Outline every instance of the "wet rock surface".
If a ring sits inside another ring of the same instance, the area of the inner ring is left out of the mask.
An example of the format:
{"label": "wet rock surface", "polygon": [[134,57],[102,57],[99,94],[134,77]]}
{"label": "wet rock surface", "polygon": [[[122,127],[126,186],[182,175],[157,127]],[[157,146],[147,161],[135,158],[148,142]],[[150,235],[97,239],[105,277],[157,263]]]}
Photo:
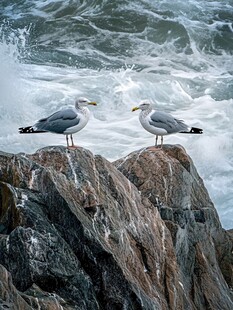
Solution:
{"label": "wet rock surface", "polygon": [[164,146],[163,150],[156,148],[148,148],[130,154],[126,157],[113,163],[82,148],[69,152],[64,147],[50,147],[42,149],[31,155],[0,153],[0,309],[161,309],[229,309],[233,308],[231,289],[233,285],[232,268],[232,233],[222,229],[215,209],[203,184],[190,158],[180,146]]}

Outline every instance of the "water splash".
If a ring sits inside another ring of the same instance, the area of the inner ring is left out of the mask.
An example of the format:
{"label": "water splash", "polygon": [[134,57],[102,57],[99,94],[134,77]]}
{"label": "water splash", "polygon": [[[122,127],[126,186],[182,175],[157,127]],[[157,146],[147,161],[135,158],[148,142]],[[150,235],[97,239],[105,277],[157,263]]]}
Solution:
{"label": "water splash", "polygon": [[[0,146],[3,150],[7,147],[9,151],[13,151],[18,148],[19,140],[17,139],[18,133],[18,127],[26,120],[30,120],[32,116],[31,110],[32,104],[31,89],[26,80],[25,69],[25,65],[20,62],[23,60],[27,52],[26,43],[28,34],[30,30],[29,28],[25,28],[16,30],[12,30],[12,29],[7,22],[0,27],[0,56],[1,60],[0,67],[1,74],[0,79],[0,123],[1,129]],[[35,114],[37,111],[36,106],[35,108]]]}

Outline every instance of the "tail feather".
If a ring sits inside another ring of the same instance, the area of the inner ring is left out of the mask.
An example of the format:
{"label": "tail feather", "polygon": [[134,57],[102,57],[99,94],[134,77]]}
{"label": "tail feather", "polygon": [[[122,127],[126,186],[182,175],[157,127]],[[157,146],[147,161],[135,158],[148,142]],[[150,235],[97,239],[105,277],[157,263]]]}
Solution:
{"label": "tail feather", "polygon": [[19,128],[19,133],[21,134],[36,133],[42,133],[47,131],[38,131],[33,128],[33,126],[29,126],[27,127],[23,127]]}
{"label": "tail feather", "polygon": [[189,130],[191,131],[182,131],[181,133],[196,134],[202,134],[203,133],[203,129],[198,128],[194,127],[193,127]]}

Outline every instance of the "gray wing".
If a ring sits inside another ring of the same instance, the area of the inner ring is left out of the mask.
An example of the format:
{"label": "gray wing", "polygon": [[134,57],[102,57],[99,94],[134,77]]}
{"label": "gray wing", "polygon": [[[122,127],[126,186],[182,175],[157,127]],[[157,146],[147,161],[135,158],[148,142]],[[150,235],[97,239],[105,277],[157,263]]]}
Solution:
{"label": "gray wing", "polygon": [[37,128],[36,129],[36,130],[47,131],[55,133],[63,133],[67,128],[75,126],[79,123],[80,119],[77,113],[72,109],[67,109],[56,112],[50,116],[49,117],[40,119],[33,127]]}
{"label": "gray wing", "polygon": [[172,133],[189,130],[188,129],[188,126],[181,120],[179,120],[175,118],[171,115],[167,113],[158,111],[155,111],[154,113],[150,115],[150,119],[152,119],[149,121],[150,125],[152,125],[158,128],[162,128],[166,130],[169,134]]}

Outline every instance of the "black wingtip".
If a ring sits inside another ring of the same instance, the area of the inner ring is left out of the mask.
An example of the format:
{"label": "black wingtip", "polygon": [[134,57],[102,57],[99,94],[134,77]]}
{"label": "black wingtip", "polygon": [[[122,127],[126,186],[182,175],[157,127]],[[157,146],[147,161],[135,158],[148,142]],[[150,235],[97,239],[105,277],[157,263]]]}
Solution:
{"label": "black wingtip", "polygon": [[27,133],[32,133],[34,131],[32,127],[33,126],[29,126],[27,127],[22,127],[18,129],[20,134]]}
{"label": "black wingtip", "polygon": [[203,134],[203,129],[198,128],[194,127],[193,127],[189,130],[191,131],[183,131],[179,133],[192,134]]}
{"label": "black wingtip", "polygon": [[203,134],[203,129],[192,127],[190,131],[190,133],[197,134]]}
{"label": "black wingtip", "polygon": [[41,131],[33,130],[35,129],[31,126],[27,126],[29,127],[24,127],[18,128],[20,134],[24,134],[35,133],[42,133],[46,131]]}

